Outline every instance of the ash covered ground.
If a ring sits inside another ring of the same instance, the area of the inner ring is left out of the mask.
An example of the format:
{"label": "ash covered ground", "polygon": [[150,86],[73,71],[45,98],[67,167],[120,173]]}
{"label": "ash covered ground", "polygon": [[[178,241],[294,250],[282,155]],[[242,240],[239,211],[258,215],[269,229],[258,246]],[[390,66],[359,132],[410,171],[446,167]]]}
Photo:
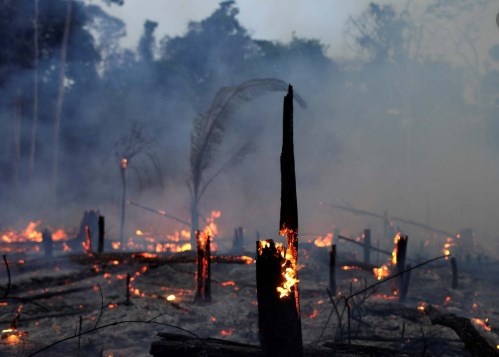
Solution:
{"label": "ash covered ground", "polygon": [[[64,338],[70,338],[36,355],[42,356],[64,356],[80,354],[86,356],[148,356],[151,343],[158,340],[157,332],[185,333],[180,328],[202,337],[210,337],[254,344],[258,344],[258,318],[255,273],[255,264],[212,263],[212,303],[194,303],[195,263],[179,263],[159,264],[157,259],[144,260],[117,254],[99,259],[77,255],[59,256],[50,261],[43,258],[26,257],[23,264],[11,261],[10,265],[12,285],[0,308],[2,329],[8,329],[22,304],[22,308],[17,323],[17,331],[24,334],[16,344],[4,332],[0,347],[0,354],[7,356],[26,356]],[[424,352],[440,356],[466,356],[464,345],[453,331],[446,327],[432,325],[422,308],[430,304],[444,312],[471,318],[478,331],[495,347],[499,342],[496,327],[499,323],[497,307],[499,263],[492,261],[483,264],[459,262],[459,289],[451,289],[451,268],[448,261],[440,260],[413,271],[407,301],[401,305],[393,294],[393,283],[387,282],[355,298],[351,303],[352,308],[350,334],[354,344],[388,347],[409,351]],[[343,334],[339,328],[338,319],[327,292],[329,278],[328,248],[314,248],[300,252],[300,291],[303,338],[305,344],[319,344],[336,339],[346,343],[348,334],[346,312],[343,316]],[[338,271],[338,294],[335,298],[340,314],[345,306],[340,296],[347,296],[377,281],[372,272],[356,268]],[[126,273],[131,274],[131,304],[126,304]],[[80,328],[83,332],[102,327],[79,338],[75,337]],[[175,295],[175,301],[166,300],[169,295]],[[3,286],[7,286],[7,278],[3,277]]]}

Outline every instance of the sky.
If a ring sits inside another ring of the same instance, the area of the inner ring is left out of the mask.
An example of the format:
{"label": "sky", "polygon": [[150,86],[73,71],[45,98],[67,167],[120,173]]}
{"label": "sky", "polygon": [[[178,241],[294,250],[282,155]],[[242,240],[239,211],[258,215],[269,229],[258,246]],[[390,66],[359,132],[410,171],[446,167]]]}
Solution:
{"label": "sky", "polygon": [[[237,0],[236,4],[240,10],[238,17],[241,24],[249,31],[253,38],[272,40],[288,41],[292,38],[293,32],[299,37],[317,39],[327,46],[329,55],[337,57],[344,57],[342,53],[348,51],[342,39],[344,25],[349,16],[361,13],[372,0],[316,0],[309,2],[298,0],[275,0],[269,1]],[[134,47],[137,43],[143,28],[144,20],[149,19],[159,23],[155,37],[159,39],[166,35],[172,36],[181,35],[186,32],[188,22],[201,20],[209,16],[218,6],[220,0],[187,1],[171,0],[125,0],[124,6],[108,6],[106,10],[112,15],[122,19],[127,23],[128,36],[124,45],[128,47]],[[102,4],[102,0],[87,0],[88,3]],[[395,3],[396,1],[383,0],[376,3]]]}

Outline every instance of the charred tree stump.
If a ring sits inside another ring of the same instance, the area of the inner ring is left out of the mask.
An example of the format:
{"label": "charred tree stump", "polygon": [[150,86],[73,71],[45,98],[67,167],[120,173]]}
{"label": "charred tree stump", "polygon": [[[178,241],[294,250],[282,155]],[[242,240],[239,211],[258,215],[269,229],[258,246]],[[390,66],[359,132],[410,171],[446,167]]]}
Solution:
{"label": "charred tree stump", "polygon": [[197,251],[197,257],[196,261],[197,265],[195,302],[211,302],[211,286],[210,275],[211,271],[210,240],[210,236],[204,233],[205,232],[196,231]]}
{"label": "charred tree stump", "polygon": [[[405,269],[406,254],[407,248],[408,237],[403,235],[402,234],[396,243],[397,248],[396,249],[396,270],[398,274],[402,273]],[[397,288],[400,295],[404,289],[405,281],[407,274],[401,274],[397,279]]]}
{"label": "charred tree stump", "polygon": [[98,229],[99,211],[89,210],[91,211],[84,211],[84,215],[80,223],[79,232],[77,237],[78,241],[82,244],[85,251],[85,246],[87,243],[87,228],[90,232],[90,237],[94,237],[95,241],[94,244],[90,244],[90,246],[97,246],[97,235]]}
{"label": "charred tree stump", "polygon": [[42,239],[45,255],[45,257],[52,257],[53,255],[53,248],[52,233],[49,229],[44,229],[42,233]]}
{"label": "charred tree stump", "polygon": [[131,304],[130,293],[131,288],[130,284],[131,280],[131,277],[129,273],[127,273],[126,282],[126,296],[125,305],[129,305]]}
{"label": "charred tree stump", "polygon": [[105,228],[105,220],[104,216],[99,216],[98,223],[98,253],[103,253],[104,251]]}
{"label": "charred tree stump", "polygon": [[261,346],[266,356],[303,356],[303,350],[301,328],[301,322],[293,294],[295,286],[291,286],[291,293],[286,296],[281,297],[278,288],[284,284],[284,267],[286,260],[284,257],[284,247],[280,244],[275,244],[273,240],[257,241],[256,275],[257,283],[258,317],[259,334]]}
{"label": "charred tree stump", "polygon": [[335,296],[336,294],[337,289],[336,280],[336,255],[337,257],[336,250],[336,246],[334,243],[330,252],[330,260],[329,281],[329,288],[330,290],[332,295]]}
{"label": "charred tree stump", "polygon": [[403,303],[406,299],[409,288],[411,273],[411,266],[409,263],[406,267],[406,270],[408,270],[404,275],[403,283],[402,287],[400,291],[399,301]]}
{"label": "charred tree stump", "polygon": [[364,232],[364,263],[370,264],[371,241],[371,230],[369,229],[365,229]]}
{"label": "charred tree stump", "polygon": [[84,253],[89,254],[93,253],[92,252],[92,242],[90,229],[87,225],[85,228],[85,240],[83,245],[84,249]]}
{"label": "charred tree stump", "polygon": [[457,289],[458,287],[458,272],[456,259],[455,257],[451,257],[450,260],[452,272],[452,279],[451,288],[453,289]]}

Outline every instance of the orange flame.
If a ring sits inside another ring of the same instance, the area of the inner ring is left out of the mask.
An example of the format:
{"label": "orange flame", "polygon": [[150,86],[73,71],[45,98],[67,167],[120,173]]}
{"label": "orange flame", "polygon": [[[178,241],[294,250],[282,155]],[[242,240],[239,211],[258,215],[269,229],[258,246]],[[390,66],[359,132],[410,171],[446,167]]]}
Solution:
{"label": "orange flame", "polygon": [[[357,266],[348,266],[344,265],[346,266],[341,266],[341,269],[346,271],[353,270],[357,270],[361,269]],[[378,268],[373,268],[376,269]]]}
{"label": "orange flame", "polygon": [[[443,247],[442,251],[444,255],[449,256],[451,252],[450,253],[450,248],[457,245],[455,243],[453,238],[451,237],[447,237]],[[447,256],[446,259],[448,258]]]}
{"label": "orange flame", "polygon": [[373,268],[373,272],[377,279],[377,280],[381,280],[389,276],[390,275],[390,271],[387,265],[385,264],[378,268]]}
{"label": "orange flame", "polygon": [[333,242],[333,233],[327,233],[324,237],[318,236],[314,241],[314,245],[321,248],[331,246]]}
{"label": "orange flame", "polygon": [[489,319],[487,318],[484,320],[477,318],[472,318],[472,321],[476,324],[480,326],[487,331],[491,331],[492,329],[491,325],[490,327]]}
{"label": "orange flame", "polygon": [[397,244],[401,237],[400,231],[399,233],[398,231],[394,238],[394,248],[392,252],[392,264],[395,265],[397,264]]}
{"label": "orange flame", "polygon": [[277,290],[280,294],[280,298],[288,296],[291,292],[291,288],[300,281],[297,279],[296,264],[290,247],[287,249],[285,254],[283,245],[278,243],[276,247],[278,251],[285,260],[282,267],[285,268],[282,274],[284,280],[281,286],[277,287]]}

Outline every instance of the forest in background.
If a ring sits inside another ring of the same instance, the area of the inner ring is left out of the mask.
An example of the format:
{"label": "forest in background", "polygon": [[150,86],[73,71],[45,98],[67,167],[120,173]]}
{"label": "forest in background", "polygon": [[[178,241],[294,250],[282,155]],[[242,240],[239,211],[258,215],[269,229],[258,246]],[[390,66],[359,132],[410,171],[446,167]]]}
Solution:
{"label": "forest in background", "polygon": [[[0,3],[0,118],[3,136],[0,145],[0,225],[7,226],[38,218],[56,225],[77,224],[83,210],[96,209],[118,218],[121,192],[120,170],[124,154],[135,153],[128,159],[128,197],[147,206],[161,208],[187,220],[191,203],[188,188],[193,121],[208,109],[218,89],[258,78],[276,78],[291,84],[307,103],[307,109],[295,109],[295,144],[301,231],[321,234],[336,228],[360,231],[359,222],[345,214],[326,209],[318,203],[345,203],[379,212],[387,210],[398,216],[413,218],[452,231],[471,226],[486,243],[492,243],[499,226],[494,214],[499,198],[497,184],[499,176],[498,145],[499,38],[493,1],[437,0],[418,7],[408,0],[406,8],[370,3],[360,16],[350,18],[344,27],[345,42],[357,56],[340,62],[326,55],[326,47],[317,40],[302,38],[297,32],[289,43],[252,38],[251,32],[239,23],[237,1],[224,1],[207,19],[189,23],[183,36],[155,38],[156,22],[146,21],[136,50],[121,48],[120,41],[126,34],[126,23],[105,13],[106,6],[120,6],[119,1],[102,1],[101,6],[74,0],[5,0]],[[221,224],[229,236],[238,224],[268,235],[277,232],[280,136],[282,94],[268,93],[249,103],[239,103],[224,130],[223,141],[217,149],[217,162],[206,169],[216,172],[244,141],[252,144],[245,159],[213,181],[199,206],[205,216],[213,209],[222,210]],[[149,213],[128,208],[129,219],[162,220]],[[495,37],[498,44],[483,46],[481,37]],[[483,22],[491,22],[495,36],[483,32]],[[117,219],[110,229],[111,236],[118,236]],[[164,220],[166,227],[177,223]]]}

